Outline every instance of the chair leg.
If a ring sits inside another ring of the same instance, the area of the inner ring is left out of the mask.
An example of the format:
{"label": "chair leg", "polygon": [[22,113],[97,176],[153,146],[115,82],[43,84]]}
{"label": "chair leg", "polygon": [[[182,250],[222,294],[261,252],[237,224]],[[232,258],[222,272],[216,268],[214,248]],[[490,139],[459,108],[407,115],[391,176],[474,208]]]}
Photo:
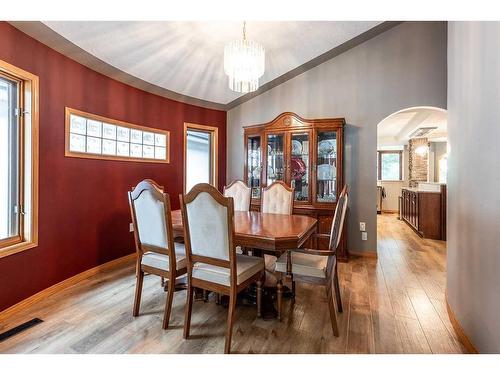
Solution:
{"label": "chair leg", "polygon": [[278,320],[281,321],[282,319],[282,310],[283,290],[283,285],[281,275],[277,283],[277,304],[278,316]]}
{"label": "chair leg", "polygon": [[260,318],[262,314],[261,315],[262,297],[262,278],[257,281],[257,317]]}
{"label": "chair leg", "polygon": [[141,269],[137,275],[136,288],[135,295],[133,312],[133,316],[136,317],[139,315],[140,304],[142,292],[144,273]]}
{"label": "chair leg", "polygon": [[332,293],[331,287],[327,286],[326,287],[326,291],[328,302],[329,307],[332,330],[335,337],[339,336],[338,324],[337,323],[335,304],[333,299],[334,297]]}
{"label": "chair leg", "polygon": [[193,298],[194,289],[191,285],[190,281],[188,281],[187,298],[185,309],[185,314],[184,331],[183,335],[184,339],[188,339],[190,331],[191,314],[192,310]]}
{"label": "chair leg", "polygon": [[335,266],[334,275],[334,280],[333,280],[335,292],[336,299],[338,312],[342,313],[343,311],[339,282],[338,277],[338,273],[336,268]]}
{"label": "chair leg", "polygon": [[294,279],[293,281],[293,274],[292,276],[292,284],[291,282],[292,288],[292,302],[295,302],[296,284]]}
{"label": "chair leg", "polygon": [[203,301],[206,302],[208,301],[209,291],[204,289],[203,292]]}
{"label": "chair leg", "polygon": [[168,280],[168,288],[164,316],[162,328],[166,330],[168,328],[171,311],[171,309],[173,301],[175,288],[175,278],[171,277],[172,278]]}
{"label": "chair leg", "polygon": [[234,313],[236,305],[236,293],[231,292],[229,302],[229,306],[227,322],[227,329],[225,343],[225,348],[224,353],[229,355],[231,347],[232,332],[234,317]]}

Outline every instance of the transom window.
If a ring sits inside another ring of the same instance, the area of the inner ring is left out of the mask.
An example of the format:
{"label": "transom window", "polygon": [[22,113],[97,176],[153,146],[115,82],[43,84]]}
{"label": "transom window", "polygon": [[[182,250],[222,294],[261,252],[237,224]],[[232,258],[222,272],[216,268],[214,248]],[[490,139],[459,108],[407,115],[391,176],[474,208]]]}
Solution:
{"label": "transom window", "polygon": [[38,77],[0,60],[0,257],[8,255],[37,246],[38,180]]}
{"label": "transom window", "polygon": [[402,181],[402,150],[395,150],[387,151],[377,151],[378,159],[378,180],[385,181]]}
{"label": "transom window", "polygon": [[169,131],[145,127],[103,117],[66,107],[66,156],[102,159],[169,163]]}

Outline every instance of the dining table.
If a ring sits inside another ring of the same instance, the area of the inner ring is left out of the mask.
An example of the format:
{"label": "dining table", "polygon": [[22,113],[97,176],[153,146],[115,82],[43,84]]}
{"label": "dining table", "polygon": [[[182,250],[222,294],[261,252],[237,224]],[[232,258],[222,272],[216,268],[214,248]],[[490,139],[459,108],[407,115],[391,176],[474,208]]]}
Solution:
{"label": "dining table", "polygon": [[[305,215],[262,213],[258,211],[234,211],[234,245],[247,249],[251,249],[253,254],[263,251],[279,257],[284,252],[291,249],[299,248],[316,232],[317,219]],[[273,300],[275,297],[276,288],[264,288],[262,312],[264,319],[273,319],[277,317],[277,312],[274,306]],[[184,236],[184,229],[181,210],[175,210],[171,212],[173,231],[176,238]],[[249,288],[245,295],[245,299],[255,304],[256,292],[255,288]],[[288,288],[285,288],[285,296],[289,295]]]}
{"label": "dining table", "polygon": [[[284,251],[288,249],[300,248],[316,230],[317,219],[305,215],[262,213],[258,211],[234,211],[234,242],[236,246],[255,249],[265,250],[268,252],[275,252],[278,256]],[[184,232],[181,210],[175,210],[171,212],[174,237],[184,237]]]}

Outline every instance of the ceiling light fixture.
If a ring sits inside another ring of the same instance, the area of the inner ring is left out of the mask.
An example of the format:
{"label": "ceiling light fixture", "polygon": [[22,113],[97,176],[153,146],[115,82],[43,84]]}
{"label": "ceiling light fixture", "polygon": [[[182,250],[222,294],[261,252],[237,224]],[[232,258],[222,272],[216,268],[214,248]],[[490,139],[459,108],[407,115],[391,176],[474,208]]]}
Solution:
{"label": "ceiling light fixture", "polygon": [[409,138],[419,138],[424,136],[427,135],[433,131],[437,129],[437,126],[433,126],[431,127],[421,127],[417,129],[409,135]]}
{"label": "ceiling light fixture", "polygon": [[244,93],[252,92],[257,90],[259,86],[259,78],[263,76],[265,69],[265,51],[262,45],[256,42],[246,39],[246,22],[243,23],[243,40],[234,41],[226,45],[224,51],[224,70],[229,78],[229,88],[235,92]]}
{"label": "ceiling light fixture", "polygon": [[415,150],[415,153],[421,156],[425,156],[426,155],[428,151],[428,147],[424,145],[420,145],[422,146],[418,146]]}

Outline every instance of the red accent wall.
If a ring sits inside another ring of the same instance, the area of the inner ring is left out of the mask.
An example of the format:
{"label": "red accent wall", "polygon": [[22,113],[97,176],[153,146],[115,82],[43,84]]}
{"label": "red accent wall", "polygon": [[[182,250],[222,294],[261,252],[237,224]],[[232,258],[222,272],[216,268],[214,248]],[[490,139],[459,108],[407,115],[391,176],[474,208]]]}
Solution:
{"label": "red accent wall", "polygon": [[[134,252],[133,235],[129,231],[130,216],[127,197],[127,191],[143,178],[150,178],[161,184],[170,195],[173,209],[179,208],[178,195],[182,192],[183,180],[183,123],[188,122],[215,126],[219,127],[219,187],[224,186],[226,171],[226,112],[207,109],[167,99],[126,85],[96,72],[68,58],[21,32],[6,22],[0,22],[0,59],[39,76],[40,84],[39,247],[0,259],[0,311],[58,282],[98,265]],[[64,157],[64,114],[65,106],[135,124],[169,130],[171,138],[170,164],[162,164],[82,159]]]}

